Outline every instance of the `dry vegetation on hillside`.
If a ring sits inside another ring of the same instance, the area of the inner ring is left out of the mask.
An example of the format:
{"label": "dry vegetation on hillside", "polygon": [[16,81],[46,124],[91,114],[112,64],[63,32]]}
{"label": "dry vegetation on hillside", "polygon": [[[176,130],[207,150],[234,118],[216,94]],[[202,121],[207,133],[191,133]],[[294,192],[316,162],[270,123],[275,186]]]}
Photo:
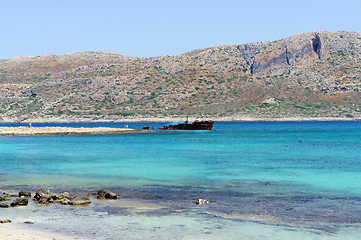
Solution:
{"label": "dry vegetation on hillside", "polygon": [[127,118],[171,117],[182,118],[186,113],[189,98],[192,98],[192,115],[201,118],[215,118],[230,116],[236,119],[255,118],[309,117],[354,118],[361,119],[361,34],[352,32],[313,32],[300,34],[278,41],[222,46],[194,51],[178,56],[168,56],[149,58],[133,58],[111,53],[83,52],[69,54],[14,58],[0,61],[0,117],[5,121],[19,121],[37,119],[49,120],[58,119],[119,120]]}

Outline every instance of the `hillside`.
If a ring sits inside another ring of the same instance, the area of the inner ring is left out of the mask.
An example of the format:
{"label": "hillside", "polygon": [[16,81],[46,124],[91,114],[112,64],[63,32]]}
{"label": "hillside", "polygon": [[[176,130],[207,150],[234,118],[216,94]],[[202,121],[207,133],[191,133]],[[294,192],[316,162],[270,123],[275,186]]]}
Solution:
{"label": "hillside", "polygon": [[192,99],[192,116],[200,119],[209,118],[217,119],[225,118],[238,120],[260,118],[264,119],[279,118],[338,118],[361,119],[361,34],[354,32],[332,32],[320,31],[299,34],[278,41],[228,45],[196,50],[182,55],[145,58],[128,57],[113,53],[91,52],[80,52],[61,55],[52,55],[16,58],[0,60],[0,120],[6,121],[93,121],[135,119],[164,118],[183,119],[187,111],[188,101]]}

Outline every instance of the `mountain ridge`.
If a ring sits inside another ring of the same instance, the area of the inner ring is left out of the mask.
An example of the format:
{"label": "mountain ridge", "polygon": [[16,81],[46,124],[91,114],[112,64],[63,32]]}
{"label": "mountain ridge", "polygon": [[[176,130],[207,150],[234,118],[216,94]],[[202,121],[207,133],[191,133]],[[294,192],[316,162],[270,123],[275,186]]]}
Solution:
{"label": "mountain ridge", "polygon": [[186,113],[187,99],[192,98],[192,113],[199,118],[217,118],[228,117],[233,119],[256,118],[264,119],[285,118],[337,118],[360,119],[361,63],[361,33],[342,31],[335,32],[318,31],[298,34],[280,40],[240,44],[225,45],[195,50],[179,55],[142,58],[125,56],[115,53],[93,52],[77,52],[68,54],[21,57],[0,60],[0,82],[2,94],[0,98],[0,117],[5,121],[19,121],[37,119],[48,121],[63,119],[77,120],[84,119],[90,121],[159,118],[182,118]]}

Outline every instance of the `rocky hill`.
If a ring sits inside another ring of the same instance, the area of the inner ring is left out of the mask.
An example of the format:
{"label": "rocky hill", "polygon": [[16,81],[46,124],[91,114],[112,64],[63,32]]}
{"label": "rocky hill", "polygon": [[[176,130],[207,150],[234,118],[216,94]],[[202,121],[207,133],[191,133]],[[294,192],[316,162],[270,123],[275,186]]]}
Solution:
{"label": "rocky hill", "polygon": [[338,118],[361,119],[361,34],[354,32],[332,32],[320,31],[299,34],[278,41],[228,45],[196,50],[182,55],[145,58],[128,57],[113,53],[91,52],[82,52],[59,55],[24,57],[0,60],[0,120],[5,121],[93,121],[134,119],[167,118],[183,119],[187,112],[188,100],[192,99],[192,117],[220,119],[225,118],[238,120],[247,119],[296,118]]}

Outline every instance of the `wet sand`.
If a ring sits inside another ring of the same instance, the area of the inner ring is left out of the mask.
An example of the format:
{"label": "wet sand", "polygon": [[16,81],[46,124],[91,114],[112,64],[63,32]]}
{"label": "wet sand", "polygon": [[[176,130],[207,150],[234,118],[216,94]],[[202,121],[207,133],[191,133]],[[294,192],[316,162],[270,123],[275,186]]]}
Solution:
{"label": "wet sand", "polygon": [[25,223],[21,224],[16,224],[11,223],[7,224],[1,224],[0,227],[0,239],[5,240],[75,240],[73,239],[82,240],[87,240],[87,238],[82,238],[78,236],[74,236],[64,235],[57,233],[40,229],[33,228],[32,226],[25,226]]}
{"label": "wet sand", "polygon": [[0,136],[24,136],[47,135],[71,135],[94,134],[117,134],[128,133],[145,132],[149,132],[149,130],[130,129],[126,128],[112,128],[106,127],[86,128],[56,127],[26,127],[22,126],[20,127],[0,127]]}

